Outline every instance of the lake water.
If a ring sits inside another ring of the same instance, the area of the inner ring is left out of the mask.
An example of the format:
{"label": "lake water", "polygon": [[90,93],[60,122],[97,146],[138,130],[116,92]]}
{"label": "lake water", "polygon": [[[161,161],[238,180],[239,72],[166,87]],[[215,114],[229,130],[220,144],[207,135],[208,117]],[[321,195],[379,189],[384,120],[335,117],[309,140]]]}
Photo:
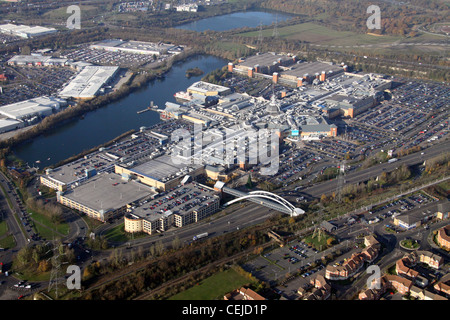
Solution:
{"label": "lake water", "polygon": [[[179,91],[184,91],[193,83],[200,80],[203,76],[192,77],[188,79],[185,75],[187,69],[197,67],[203,70],[205,74],[222,67],[228,63],[226,60],[212,56],[196,56],[185,61],[174,64],[173,68],[166,74],[164,79],[153,80],[145,87],[124,98],[92,112],[87,113],[84,119],[77,119],[62,125],[50,132],[42,135],[30,142],[19,146],[14,150],[15,154],[29,164],[42,168],[51,165],[111,140],[120,135],[132,129],[138,130],[143,126],[150,126],[161,121],[157,112],[153,111],[137,114],[137,111],[147,108],[152,100],[159,108],[164,108],[167,101],[176,102],[173,95]],[[42,163],[36,164],[37,159]]]}
{"label": "lake water", "polygon": [[176,28],[200,32],[208,30],[217,31],[225,31],[233,29],[246,27],[255,28],[261,24],[264,25],[271,25],[277,21],[280,22],[288,20],[295,16],[284,13],[278,13],[270,11],[248,11],[244,12],[240,12],[207,18],[178,26]]}

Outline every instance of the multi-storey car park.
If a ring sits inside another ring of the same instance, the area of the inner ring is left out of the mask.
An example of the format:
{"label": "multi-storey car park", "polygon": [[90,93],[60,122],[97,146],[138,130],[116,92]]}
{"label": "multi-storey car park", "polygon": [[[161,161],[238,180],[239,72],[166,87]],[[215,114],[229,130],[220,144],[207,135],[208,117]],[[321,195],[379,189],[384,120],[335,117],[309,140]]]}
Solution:
{"label": "multi-storey car park", "polygon": [[125,231],[132,233],[139,232],[144,232],[148,234],[164,231],[173,226],[180,227],[197,222],[218,211],[220,204],[220,195],[212,189],[208,187],[195,182],[187,182],[179,185],[167,191],[159,194],[149,201],[143,201],[130,205],[124,219],[125,223]]}
{"label": "multi-storey car park", "polygon": [[80,185],[76,188],[63,192],[57,191],[57,201],[66,206],[84,213],[90,217],[104,222],[112,218],[122,216],[127,211],[127,205],[135,201],[146,198],[150,198],[156,193],[154,189],[133,180],[126,180],[117,174],[105,172],[97,175],[91,179]]}

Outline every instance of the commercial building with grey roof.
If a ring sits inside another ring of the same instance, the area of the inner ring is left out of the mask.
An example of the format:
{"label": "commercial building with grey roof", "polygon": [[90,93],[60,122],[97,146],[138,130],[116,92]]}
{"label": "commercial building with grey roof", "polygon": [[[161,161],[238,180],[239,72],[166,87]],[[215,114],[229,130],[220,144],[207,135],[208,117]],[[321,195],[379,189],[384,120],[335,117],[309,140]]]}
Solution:
{"label": "commercial building with grey roof", "polygon": [[112,66],[85,66],[79,74],[64,88],[59,92],[59,97],[65,98],[88,99],[93,98],[98,95],[102,87],[110,81],[116,74],[120,67]]}
{"label": "commercial building with grey roof", "polygon": [[109,219],[126,213],[127,205],[139,200],[146,198],[150,198],[156,194],[155,189],[133,180],[125,180],[120,175],[105,172],[96,176],[75,188],[64,192],[57,192],[57,199],[59,203],[82,212],[86,214],[90,217],[101,221],[105,221]]}
{"label": "commercial building with grey roof", "polygon": [[126,41],[118,39],[111,39],[107,40],[104,40],[90,46],[91,49],[100,50],[110,51],[115,52],[124,52],[138,54],[155,55],[159,56],[165,54],[177,54],[183,52],[183,47],[176,45],[170,44],[166,44],[161,42],[155,43],[150,42],[134,41]]}
{"label": "commercial building with grey roof", "polygon": [[7,23],[9,24],[0,25],[0,32],[6,34],[23,38],[30,38],[42,36],[58,32],[55,28],[48,28],[40,26],[32,26],[34,27],[23,25],[18,25]]}
{"label": "commercial building with grey roof", "polygon": [[8,118],[16,120],[25,120],[30,119],[34,117],[44,117],[50,115],[54,112],[59,110],[59,109],[67,104],[66,100],[58,98],[42,96],[44,97],[40,97],[19,102],[7,105],[0,107],[0,114]]}
{"label": "commercial building with grey roof", "polygon": [[184,176],[188,175],[195,177],[204,172],[204,166],[202,165],[184,163],[181,159],[179,163],[174,162],[172,156],[166,154],[133,167],[127,168],[121,165],[116,165],[115,172],[124,176],[125,177],[131,177],[145,184],[156,188],[159,190],[166,190],[175,187],[181,181]]}
{"label": "commercial building with grey roof", "polygon": [[278,71],[280,66],[288,66],[293,64],[297,61],[295,56],[292,57],[285,55],[273,53],[264,53],[260,54],[257,54],[253,56],[242,59],[236,64],[235,68],[243,70],[246,72],[248,68],[254,69],[255,73],[271,74],[276,71]]}

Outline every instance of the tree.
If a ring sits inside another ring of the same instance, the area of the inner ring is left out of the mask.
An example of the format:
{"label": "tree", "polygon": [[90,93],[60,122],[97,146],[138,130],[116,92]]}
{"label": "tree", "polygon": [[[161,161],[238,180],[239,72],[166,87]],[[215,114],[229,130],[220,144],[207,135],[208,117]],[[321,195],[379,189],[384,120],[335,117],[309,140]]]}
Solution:
{"label": "tree", "polygon": [[251,178],[251,174],[249,174],[246,186],[247,188],[252,189],[253,187],[253,183]]}
{"label": "tree", "polygon": [[36,262],[34,263],[38,263],[40,259],[40,255],[38,251],[39,250],[34,249],[36,250],[33,250],[32,255],[32,259]]}
{"label": "tree", "polygon": [[176,250],[180,248],[181,246],[181,242],[178,236],[177,236],[173,239],[172,244],[172,248]]}
{"label": "tree", "polygon": [[334,241],[334,238],[331,237],[327,239],[327,246],[330,247],[331,247]]}
{"label": "tree", "polygon": [[23,266],[29,263],[31,256],[32,252],[30,247],[26,246],[19,250],[19,251],[17,254],[17,260],[21,266]]}
{"label": "tree", "polygon": [[108,241],[104,238],[102,238],[101,241],[101,249],[105,250],[109,248],[109,246]]}
{"label": "tree", "polygon": [[260,255],[263,251],[263,248],[262,247],[259,247],[255,248],[254,252],[256,255]]}
{"label": "tree", "polygon": [[47,272],[49,271],[51,266],[50,262],[46,260],[41,260],[43,261],[40,261],[37,271],[43,273],[43,272]]}
{"label": "tree", "polygon": [[85,281],[92,277],[93,276],[92,271],[92,266],[90,265],[86,267],[83,272],[83,280]]}
{"label": "tree", "polygon": [[158,241],[155,245],[156,254],[159,255],[161,255],[162,254],[164,250],[164,246],[162,242],[163,241]]}

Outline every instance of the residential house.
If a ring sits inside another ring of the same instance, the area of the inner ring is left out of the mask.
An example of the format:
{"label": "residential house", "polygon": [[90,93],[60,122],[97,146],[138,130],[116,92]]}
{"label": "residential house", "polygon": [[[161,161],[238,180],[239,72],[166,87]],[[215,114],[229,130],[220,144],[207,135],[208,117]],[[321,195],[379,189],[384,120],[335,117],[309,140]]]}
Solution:
{"label": "residential house", "polygon": [[224,296],[224,300],[266,300],[266,299],[251,289],[249,288],[241,287],[240,289],[232,291],[232,292],[227,294]]}
{"label": "residential house", "polygon": [[450,297],[450,274],[447,274],[443,276],[433,287],[436,291],[441,293],[443,295]]}
{"label": "residential house", "polygon": [[397,275],[391,275],[387,274],[383,276],[385,279],[387,288],[389,288],[397,290],[400,294],[404,295],[408,293],[410,290],[413,284],[411,280],[405,278]]}
{"label": "residential house", "polygon": [[331,287],[326,280],[322,275],[318,274],[313,278],[311,279],[310,283],[313,287],[312,291],[310,292],[304,293],[302,289],[302,292],[304,297],[303,300],[325,300],[329,298],[331,294]]}
{"label": "residential house", "polygon": [[442,264],[444,263],[444,259],[440,256],[431,252],[427,251],[417,251],[417,254],[419,258],[419,262],[427,264],[427,265],[436,269],[439,269]]}
{"label": "residential house", "polygon": [[448,250],[450,250],[450,225],[445,226],[445,227],[438,229],[436,239],[439,245],[445,249]]}
{"label": "residential house", "polygon": [[352,254],[351,258],[346,260],[341,266],[333,266],[327,265],[325,272],[325,278],[331,280],[344,280],[349,278],[357,273],[363,266],[365,261],[370,262],[374,261],[377,257],[379,252],[379,244],[373,236],[365,237],[365,243],[370,245],[361,252]]}

